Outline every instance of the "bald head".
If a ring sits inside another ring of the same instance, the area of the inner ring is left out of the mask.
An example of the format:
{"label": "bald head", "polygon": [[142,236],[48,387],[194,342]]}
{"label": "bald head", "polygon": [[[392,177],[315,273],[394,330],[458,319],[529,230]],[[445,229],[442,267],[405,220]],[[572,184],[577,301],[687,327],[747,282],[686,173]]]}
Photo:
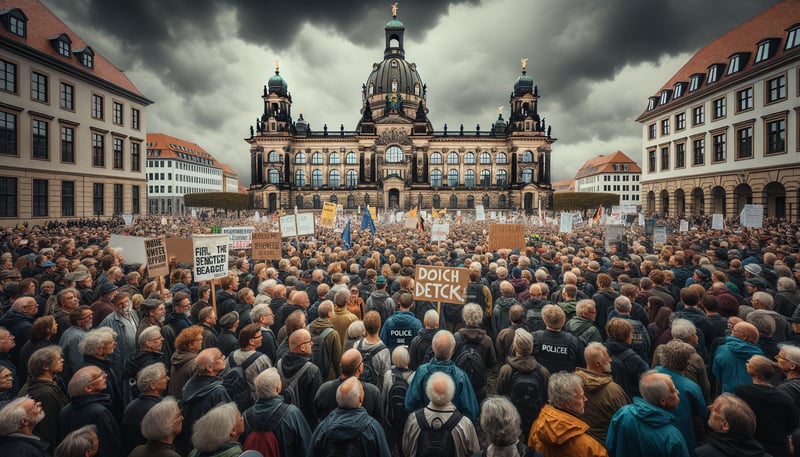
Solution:
{"label": "bald head", "polygon": [[[311,338],[310,334],[307,329],[302,328],[292,332],[289,338],[289,347],[291,352],[299,353],[304,351],[305,347],[310,345],[305,343],[310,342]],[[309,354],[311,349],[308,349]]]}
{"label": "bald head", "polygon": [[216,348],[209,348],[201,351],[196,358],[196,368],[199,375],[216,375],[218,371],[215,368],[215,363],[222,355],[221,351]]}
{"label": "bald head", "polygon": [[752,324],[748,322],[740,322],[735,324],[733,328],[732,335],[743,340],[754,344],[758,342],[759,334],[757,328]]}
{"label": "bald head", "polygon": [[310,306],[308,294],[304,291],[297,291],[292,295],[292,299],[293,303],[306,309]]}
{"label": "bald head", "polygon": [[342,383],[338,388],[336,394],[337,403],[340,408],[347,409],[354,409],[360,407],[363,401],[363,387],[358,379],[354,377],[351,377],[342,382]]}
{"label": "bald head", "polygon": [[357,376],[357,370],[361,367],[362,359],[361,353],[356,348],[350,348],[342,354],[340,365],[341,366],[342,376],[349,377]]}

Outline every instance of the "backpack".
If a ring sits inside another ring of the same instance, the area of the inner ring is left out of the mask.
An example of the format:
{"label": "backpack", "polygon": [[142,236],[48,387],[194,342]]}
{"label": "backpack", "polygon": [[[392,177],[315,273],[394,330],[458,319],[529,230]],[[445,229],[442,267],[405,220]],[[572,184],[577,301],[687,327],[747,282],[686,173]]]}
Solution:
{"label": "backpack", "polygon": [[359,448],[359,439],[354,440],[340,441],[328,441],[326,448],[321,456],[328,457],[363,457]]}
{"label": "backpack", "polygon": [[240,411],[248,409],[252,404],[252,399],[248,382],[245,374],[250,365],[256,361],[263,354],[257,351],[251,355],[238,367],[233,357],[228,358],[229,362],[229,367],[225,370],[221,376],[228,395],[236,404]]}
{"label": "backpack", "polygon": [[632,349],[626,348],[621,355],[621,358],[611,354],[611,368],[613,381],[622,387],[625,392],[632,398],[634,393],[638,392],[638,385],[632,386],[630,381],[625,363],[628,359],[637,354]]}
{"label": "backpack", "polygon": [[[425,416],[423,408],[415,412],[416,419],[420,427],[420,433],[417,442],[417,457],[440,457],[454,454],[455,444],[452,435],[452,431],[462,418],[462,414],[458,410],[454,410],[450,418],[443,424],[436,428],[432,427],[428,422]],[[434,421],[441,422],[437,417]]]}
{"label": "backpack", "polygon": [[541,365],[537,364],[534,370],[527,373],[515,370],[511,374],[511,387],[509,397],[510,400],[520,414],[521,422],[524,428],[529,428],[537,418],[541,409],[546,401],[547,391],[541,370]]}
{"label": "backpack", "polygon": [[363,338],[358,344],[357,350],[358,349],[362,356],[363,370],[360,379],[363,382],[368,382],[374,385],[378,386],[380,376],[373,364],[373,359],[375,355],[386,347],[382,342],[370,349],[362,349],[365,341]]}
{"label": "backpack", "polygon": [[527,310],[526,315],[526,325],[531,333],[540,330],[544,330],[546,326],[545,325],[542,316],[542,308],[532,308]]}
{"label": "backpack", "polygon": [[483,353],[484,350],[480,341],[465,341],[459,332],[456,340],[457,344],[462,343],[461,348],[455,360],[455,365],[464,371],[468,377],[475,393],[477,394],[485,389],[487,374],[486,359]]}
{"label": "backpack", "polygon": [[479,282],[477,283],[469,283],[467,288],[466,295],[466,303],[475,303],[480,305],[482,311],[485,311],[486,309],[485,297],[483,291],[483,284]]}
{"label": "backpack", "polygon": [[402,430],[405,424],[409,414],[405,407],[405,399],[409,384],[396,367],[391,370],[393,382],[387,393],[387,409],[386,416],[388,425],[397,430]]}
{"label": "backpack", "polygon": [[[242,448],[243,451],[252,450],[258,451],[265,457],[280,457],[280,450],[277,438],[274,432],[279,426],[286,414],[289,408],[288,404],[282,403],[269,419],[265,420],[257,417],[251,408],[247,409],[243,415],[247,428],[251,430],[244,442]],[[276,417],[278,420],[271,420]]]}
{"label": "backpack", "polygon": [[573,330],[570,330],[566,324],[563,328],[563,332],[564,331],[571,334],[577,337],[582,341],[584,345],[588,345],[588,341],[583,336],[593,325],[593,323],[589,321],[583,323]]}
{"label": "backpack", "polygon": [[283,373],[282,364],[282,360],[279,360],[276,367],[280,376],[283,388],[281,394],[284,398],[284,402],[290,404],[299,405],[300,399],[299,382],[303,375],[313,363],[308,360],[291,378],[287,378]]}
{"label": "backpack", "polygon": [[324,329],[321,333],[312,337],[312,347],[311,360],[320,370],[323,380],[327,378],[329,374],[331,366],[327,351],[325,349],[325,340],[329,334],[333,332],[332,326]]}
{"label": "backpack", "polygon": [[386,296],[380,297],[376,297],[373,293],[367,301],[365,308],[366,308],[366,311],[376,310],[380,315],[382,324],[389,318],[394,312],[393,300],[392,304],[388,304],[391,297],[387,294]]}

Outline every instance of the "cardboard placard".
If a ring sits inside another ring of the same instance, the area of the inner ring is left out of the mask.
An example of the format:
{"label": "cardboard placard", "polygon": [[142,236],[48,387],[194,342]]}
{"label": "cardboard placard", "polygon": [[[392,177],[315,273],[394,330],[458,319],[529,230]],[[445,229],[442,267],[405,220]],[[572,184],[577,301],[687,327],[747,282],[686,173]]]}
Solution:
{"label": "cardboard placard", "polygon": [[228,275],[228,262],[229,244],[230,240],[228,235],[193,235],[192,239],[194,256],[194,280],[199,281],[210,280]]}
{"label": "cardboard placard", "polygon": [[740,222],[743,227],[762,228],[763,222],[764,207],[760,204],[745,204],[745,205],[740,214]]}
{"label": "cardboard placard", "polygon": [[569,213],[562,212],[561,214],[559,232],[562,233],[568,233],[572,231],[573,214]]}
{"label": "cardboard placard", "polygon": [[169,257],[174,257],[178,263],[192,264],[194,262],[193,245],[191,238],[165,238],[164,240],[167,251]]}
{"label": "cardboard placard", "polygon": [[712,216],[712,224],[711,228],[715,230],[724,230],[724,222],[723,215],[719,213],[714,213]]}
{"label": "cardboard placard", "polygon": [[457,268],[423,265],[417,265],[415,269],[414,299],[418,300],[459,304],[465,304],[467,287],[469,282],[469,270],[465,268]]}
{"label": "cardboard placard", "polygon": [[619,243],[625,241],[625,232],[624,234],[625,227],[622,225],[606,225],[605,230],[605,235],[604,246],[606,251],[609,252],[611,249],[611,245],[615,243]]}
{"label": "cardboard placard", "polygon": [[482,204],[476,204],[475,207],[475,220],[478,221],[482,221],[486,219],[484,207]]}
{"label": "cardboard placard", "polygon": [[489,251],[495,251],[499,249],[510,248],[512,249],[517,248],[522,252],[526,250],[525,229],[524,224],[491,224],[489,227]]}
{"label": "cardboard placard", "polygon": [[281,250],[282,246],[281,232],[254,232],[252,235],[252,255],[253,259],[262,260],[278,260],[282,258],[282,254]]}
{"label": "cardboard placard", "polygon": [[169,268],[167,250],[165,242],[164,243],[165,238],[153,238],[144,240],[144,245],[147,258],[147,267],[148,275],[153,278],[170,274],[169,273]]}
{"label": "cardboard placard", "polygon": [[296,236],[308,235],[312,235],[315,233],[314,214],[312,213],[300,213],[296,215],[296,229],[297,227]]}
{"label": "cardboard placard", "polygon": [[653,243],[667,243],[667,237],[666,226],[662,225],[655,225],[653,235]]}

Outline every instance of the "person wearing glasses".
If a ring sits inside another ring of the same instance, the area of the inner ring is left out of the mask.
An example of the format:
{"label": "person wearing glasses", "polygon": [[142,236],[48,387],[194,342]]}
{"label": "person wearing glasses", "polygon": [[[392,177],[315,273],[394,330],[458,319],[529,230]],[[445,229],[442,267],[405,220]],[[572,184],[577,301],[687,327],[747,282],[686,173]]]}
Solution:
{"label": "person wearing glasses", "polygon": [[64,438],[69,432],[76,430],[86,425],[96,424],[99,443],[99,456],[105,457],[126,455],[121,439],[122,435],[116,419],[109,408],[110,396],[105,393],[108,375],[97,366],[89,365],[78,370],[73,376],[68,385],[68,393],[71,401],[61,411],[59,415],[59,428],[60,438]]}
{"label": "person wearing glasses", "polygon": [[795,410],[800,410],[800,347],[788,345],[782,345],[779,352],[775,357],[779,368],[785,374],[786,378],[777,388],[787,394],[793,399]]}

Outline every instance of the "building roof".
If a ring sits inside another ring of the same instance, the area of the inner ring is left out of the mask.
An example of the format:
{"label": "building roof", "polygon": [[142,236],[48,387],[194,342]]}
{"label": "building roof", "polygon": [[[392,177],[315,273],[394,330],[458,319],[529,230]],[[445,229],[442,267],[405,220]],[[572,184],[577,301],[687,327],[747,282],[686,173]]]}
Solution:
{"label": "building roof", "polygon": [[[600,174],[609,173],[641,173],[641,169],[637,163],[621,151],[617,151],[610,155],[600,155],[585,162],[583,166],[578,171],[575,177],[576,180]],[[628,164],[628,170],[624,171],[615,169],[613,164]]]}
{"label": "building roof", "polygon": [[220,163],[220,166],[222,170],[224,175],[236,178],[238,179],[238,175],[231,167],[226,164]]}
{"label": "building roof", "polygon": [[[682,101],[704,95],[708,91],[728,80],[744,79],[754,70],[768,62],[780,61],[785,56],[800,53],[800,45],[786,50],[785,48],[787,32],[790,28],[800,23],[800,0],[783,0],[701,48],[654,96],[659,97],[664,90],[674,90],[676,83],[682,82],[689,83],[693,74],[705,75],[699,88],[676,99],[671,98],[666,104],[659,104],[652,109],[644,112],[639,119],[669,108],[673,100]],[[776,38],[780,39],[776,52],[771,58],[758,64],[754,63],[757,55],[758,43],[768,38]],[[726,75],[731,56],[738,53],[748,53],[746,62],[741,61],[741,70],[731,75]],[[707,80],[709,69],[713,64],[723,64],[725,69],[720,72],[718,80],[709,84]]]}
{"label": "building roof", "polygon": [[575,192],[575,179],[569,179],[550,183],[551,184],[554,192]]}
{"label": "building roof", "polygon": [[[205,165],[213,166],[221,169],[224,175],[230,176],[238,179],[238,174],[228,165],[220,162],[213,156],[196,143],[184,140],[161,133],[147,133],[147,141],[148,159],[174,159],[186,161],[197,161],[196,158],[200,158],[207,162]],[[150,154],[150,150],[156,150],[160,153],[156,156]]]}
{"label": "building roof", "polygon": [[[141,98],[149,104],[150,103],[138,89],[122,71],[93,49],[93,68],[89,68],[81,64],[75,51],[91,48],[91,44],[83,40],[45,6],[37,0],[0,0],[0,12],[5,12],[18,8],[27,16],[27,36],[23,38],[11,33],[4,27],[0,27],[0,38],[4,40],[12,40],[46,55],[53,60],[60,62],[71,67],[76,71],[104,80]],[[58,53],[50,40],[62,34],[68,36],[71,41],[71,48],[73,52],[68,58]]]}

